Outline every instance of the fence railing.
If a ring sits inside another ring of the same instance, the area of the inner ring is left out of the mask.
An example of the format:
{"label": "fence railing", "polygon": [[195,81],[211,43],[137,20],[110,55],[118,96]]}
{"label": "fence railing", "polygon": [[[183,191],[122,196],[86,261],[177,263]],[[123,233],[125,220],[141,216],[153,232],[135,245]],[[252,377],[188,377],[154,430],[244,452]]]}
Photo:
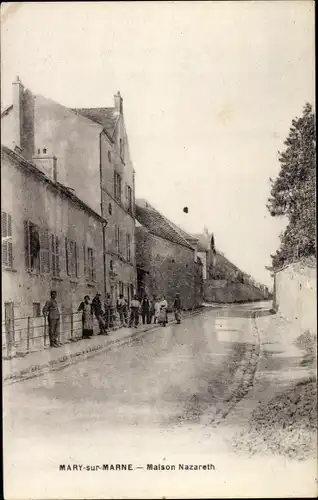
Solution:
{"label": "fence railing", "polygon": [[[49,336],[48,321],[46,316],[34,317],[29,316],[11,319],[8,319],[2,322],[2,353],[3,357],[22,356],[30,352],[37,351],[42,349],[49,345]],[[82,334],[82,312],[74,312],[60,315],[58,338],[58,342],[63,343],[81,338]],[[94,317],[94,330],[98,328],[98,322]]]}

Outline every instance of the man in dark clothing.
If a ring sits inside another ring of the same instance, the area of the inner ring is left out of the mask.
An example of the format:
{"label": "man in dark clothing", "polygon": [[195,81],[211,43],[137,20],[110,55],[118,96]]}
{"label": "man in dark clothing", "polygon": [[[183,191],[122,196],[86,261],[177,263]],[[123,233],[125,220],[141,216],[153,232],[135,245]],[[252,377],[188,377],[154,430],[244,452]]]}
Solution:
{"label": "man in dark clothing", "polygon": [[177,322],[177,324],[180,324],[181,322],[181,315],[182,307],[180,295],[179,293],[176,293],[175,301],[174,302],[174,306],[175,318]]}
{"label": "man in dark clothing", "polygon": [[113,326],[113,306],[111,297],[109,293],[106,295],[105,308],[105,316],[106,328],[107,330]]}
{"label": "man in dark clothing", "polygon": [[103,306],[101,300],[101,294],[97,292],[93,300],[91,305],[92,307],[92,312],[95,316],[98,322],[100,331],[98,335],[102,335],[104,334],[108,335],[106,328],[105,322],[103,317],[104,315]]}
{"label": "man in dark clothing", "polygon": [[148,325],[149,323],[149,318],[151,306],[149,299],[145,295],[141,302],[141,310],[142,320],[143,324],[145,324],[147,320]]}
{"label": "man in dark clothing", "polygon": [[46,301],[42,311],[44,316],[48,317],[49,337],[50,343],[50,347],[59,347],[60,343],[58,341],[58,333],[60,317],[60,314],[56,299],[57,294],[56,291],[51,291],[50,296],[51,296],[50,300]]}

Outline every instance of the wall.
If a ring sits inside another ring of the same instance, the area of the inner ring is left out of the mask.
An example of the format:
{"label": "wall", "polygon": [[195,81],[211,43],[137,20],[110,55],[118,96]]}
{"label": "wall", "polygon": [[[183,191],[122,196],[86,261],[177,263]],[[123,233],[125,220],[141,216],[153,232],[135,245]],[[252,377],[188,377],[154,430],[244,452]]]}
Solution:
{"label": "wall", "polygon": [[136,227],[136,254],[137,266],[146,270],[149,274],[145,275],[146,292],[149,296],[158,295],[165,295],[170,307],[172,306],[176,293],[179,292],[181,296],[183,307],[187,309],[198,307],[202,304],[202,266],[195,262],[192,249],[173,243],[150,233],[143,227]]}
{"label": "wall", "polygon": [[316,294],[316,267],[313,265],[309,266],[301,263],[294,263],[275,273],[276,287],[275,300],[276,304],[275,309],[284,317],[288,320],[298,325],[301,330],[317,331]]}
{"label": "wall", "polygon": [[[119,292],[119,283],[124,283],[124,295],[129,299],[132,293],[127,291],[132,287],[136,290],[135,235],[134,198],[134,172],[130,157],[127,138],[123,121],[123,117],[119,116],[114,136],[113,142],[108,139],[104,133],[101,137],[101,175],[102,197],[102,212],[108,223],[106,229],[106,248],[107,256],[106,260],[108,272],[110,276],[109,287],[108,291],[113,290],[113,300],[117,299]],[[121,196],[120,200],[115,199],[114,184],[114,174],[115,170],[121,177]],[[127,189],[128,185],[132,190],[132,210],[129,211],[127,195]],[[117,252],[116,243],[116,227],[120,228],[120,238],[119,253]],[[130,260],[128,260],[126,237],[128,233],[130,237]],[[124,162],[120,157],[120,139],[122,139],[124,147]]]}
{"label": "wall", "polygon": [[[101,214],[100,169],[100,156],[99,137],[102,130],[101,126],[71,111],[67,108],[51,100],[39,95],[34,95],[28,90],[21,86],[20,90],[23,95],[20,103],[23,107],[20,144],[22,148],[21,154],[28,160],[32,160],[32,155],[46,147],[48,154],[54,154],[57,158],[57,181],[73,189],[78,197],[86,203],[96,212]],[[2,133],[2,143],[12,149],[17,136],[17,109],[11,109],[8,114],[1,119]]]}
{"label": "wall", "polygon": [[[14,314],[16,318],[33,315],[33,303],[40,303],[42,308],[52,289],[57,290],[57,298],[62,314],[68,314],[76,309],[86,293],[92,297],[98,291],[103,292],[103,250],[101,222],[95,217],[77,206],[64,195],[59,194],[56,190],[37,178],[31,173],[18,166],[4,155],[2,161],[2,210],[12,215],[13,269],[3,269],[2,276],[2,309],[5,302],[14,302]],[[61,243],[60,248],[60,278],[53,278],[52,274],[42,275],[36,275],[29,273],[26,267],[24,221],[29,220],[59,237]],[[76,241],[78,248],[78,277],[70,278],[66,271],[65,244],[65,236]],[[95,260],[96,282],[88,282],[84,275],[83,244],[95,248]],[[65,322],[70,320],[66,317]],[[4,308],[2,312],[4,319]]]}
{"label": "wall", "polygon": [[36,96],[35,103],[35,152],[46,147],[48,151],[57,157],[57,181],[75,190],[76,195],[91,207],[97,213],[101,214],[100,171],[100,156],[99,137],[102,127],[81,116],[74,113],[63,106],[41,96]]}
{"label": "wall", "polygon": [[204,300],[208,302],[227,303],[264,300],[264,296],[262,292],[255,287],[247,284],[236,282],[230,282],[226,280],[206,280],[204,283]]}

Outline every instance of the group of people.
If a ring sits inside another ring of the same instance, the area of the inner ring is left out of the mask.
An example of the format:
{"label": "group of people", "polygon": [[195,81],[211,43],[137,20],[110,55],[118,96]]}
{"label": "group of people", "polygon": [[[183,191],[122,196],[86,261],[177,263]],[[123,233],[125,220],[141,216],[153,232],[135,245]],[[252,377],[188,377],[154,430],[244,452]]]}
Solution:
{"label": "group of people", "polygon": [[[93,335],[93,321],[94,317],[97,319],[99,327],[99,335],[109,335],[108,330],[113,327],[115,322],[117,313],[121,326],[138,327],[140,314],[142,319],[142,324],[150,324],[153,322],[165,326],[168,322],[168,313],[167,315],[168,304],[165,296],[149,298],[145,295],[140,301],[136,294],[129,304],[122,294],[119,295],[116,305],[114,305],[110,294],[107,294],[105,301],[102,300],[101,294],[97,292],[92,302],[87,294],[78,307],[78,312],[82,312],[82,334],[83,338],[91,338]],[[56,291],[51,291],[51,298],[46,303],[43,309],[43,313],[48,319],[50,346],[55,347],[61,345],[58,341],[58,328],[60,315],[56,299]],[[174,312],[178,325],[181,321],[181,314],[182,308],[180,294],[177,293],[174,303]]]}

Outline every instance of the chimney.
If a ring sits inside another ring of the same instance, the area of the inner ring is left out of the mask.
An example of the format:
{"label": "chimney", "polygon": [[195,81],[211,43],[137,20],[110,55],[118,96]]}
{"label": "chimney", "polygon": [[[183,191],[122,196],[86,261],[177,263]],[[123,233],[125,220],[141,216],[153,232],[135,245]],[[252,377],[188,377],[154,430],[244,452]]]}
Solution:
{"label": "chimney", "polygon": [[114,95],[114,101],[115,109],[118,114],[122,114],[123,110],[123,100],[121,96],[120,91],[117,91],[117,94]]}
{"label": "chimney", "polygon": [[23,116],[23,96],[24,88],[18,76],[17,75],[16,81],[13,82],[13,106],[14,128],[14,145],[21,153],[22,149],[22,138]]}
{"label": "chimney", "polygon": [[32,159],[37,168],[49,178],[56,183],[57,180],[57,167],[56,169],[57,158],[53,155],[48,153],[46,148],[41,149],[37,149],[37,154],[33,155]]}

